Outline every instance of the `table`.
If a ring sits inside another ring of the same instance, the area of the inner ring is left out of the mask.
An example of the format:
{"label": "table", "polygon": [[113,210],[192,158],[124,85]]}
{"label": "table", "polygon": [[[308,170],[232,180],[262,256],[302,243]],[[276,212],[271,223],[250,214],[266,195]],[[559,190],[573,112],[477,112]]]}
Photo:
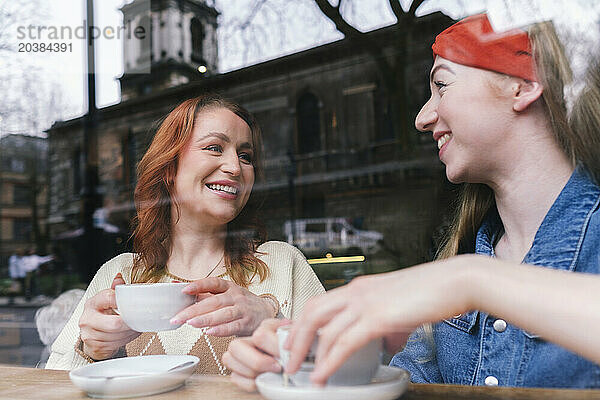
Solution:
{"label": "table", "polygon": [[[600,399],[600,390],[533,389],[490,387],[475,387],[452,385],[424,384],[411,384],[407,392],[402,396],[401,400],[460,400],[464,399],[479,400],[519,399],[524,400],[558,399],[563,400]],[[67,371],[46,370],[0,365],[0,399],[33,399],[62,400],[89,399],[86,394],[78,389],[70,382]],[[154,400],[183,399],[224,399],[259,400],[263,398],[257,393],[247,393],[238,389],[227,378],[219,376],[195,375],[188,379],[186,386],[171,392],[150,396]]]}

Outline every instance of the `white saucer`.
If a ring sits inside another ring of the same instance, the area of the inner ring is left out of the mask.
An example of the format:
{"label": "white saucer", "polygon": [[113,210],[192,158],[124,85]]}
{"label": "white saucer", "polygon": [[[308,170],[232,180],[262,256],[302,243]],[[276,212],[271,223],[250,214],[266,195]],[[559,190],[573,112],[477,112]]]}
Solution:
{"label": "white saucer", "polygon": [[[146,396],[164,392],[180,387],[191,374],[199,361],[198,357],[186,355],[151,355],[147,356],[128,357],[98,362],[77,369],[70,372],[69,376],[73,384],[86,392],[91,397],[113,399],[117,398]],[[167,370],[191,360],[192,364],[172,371]]]}
{"label": "white saucer", "polygon": [[371,384],[352,386],[327,386],[323,387],[303,386],[284,386],[282,374],[272,373],[263,373],[256,378],[255,382],[261,395],[270,400],[294,400],[298,399],[315,400],[357,400],[361,399],[378,400],[388,400],[397,399],[406,389],[410,380],[410,375],[406,370],[382,365],[379,368]]}

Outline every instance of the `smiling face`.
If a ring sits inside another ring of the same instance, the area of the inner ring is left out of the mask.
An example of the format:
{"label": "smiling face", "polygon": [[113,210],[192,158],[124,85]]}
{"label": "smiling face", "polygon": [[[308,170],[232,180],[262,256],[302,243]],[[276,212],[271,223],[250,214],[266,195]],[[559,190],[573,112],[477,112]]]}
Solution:
{"label": "smiling face", "polygon": [[233,112],[225,108],[210,107],[198,113],[190,139],[179,156],[174,186],[175,200],[179,207],[181,221],[195,221],[213,226],[226,224],[234,219],[247,203],[255,180],[253,161],[253,143],[251,130],[247,123]]}
{"label": "smiling face", "polygon": [[487,182],[492,174],[507,160],[507,152],[515,149],[508,149],[505,141],[507,128],[513,117],[511,100],[508,89],[510,82],[504,76],[491,72],[458,64],[437,56],[430,76],[431,96],[428,102],[423,106],[414,123],[421,132],[431,131],[439,149],[439,157],[446,166],[446,175],[452,183],[468,182],[475,183]]}

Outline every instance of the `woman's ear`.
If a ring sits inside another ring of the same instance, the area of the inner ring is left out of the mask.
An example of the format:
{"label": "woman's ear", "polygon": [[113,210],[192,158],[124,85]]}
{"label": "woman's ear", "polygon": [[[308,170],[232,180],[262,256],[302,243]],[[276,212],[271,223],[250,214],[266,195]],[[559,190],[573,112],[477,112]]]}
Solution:
{"label": "woman's ear", "polygon": [[523,111],[539,98],[540,98],[543,92],[543,87],[539,82],[522,80],[514,82],[512,87],[513,91],[513,110],[517,112],[521,112]]}

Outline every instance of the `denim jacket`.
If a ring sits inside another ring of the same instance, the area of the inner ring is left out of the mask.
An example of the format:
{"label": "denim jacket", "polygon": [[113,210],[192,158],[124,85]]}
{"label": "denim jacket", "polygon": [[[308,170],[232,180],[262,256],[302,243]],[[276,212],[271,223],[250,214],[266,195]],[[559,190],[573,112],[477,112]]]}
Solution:
{"label": "denim jacket", "polygon": [[[434,325],[433,339],[435,352],[421,329],[413,333],[404,350],[394,356],[390,364],[409,370],[413,382],[428,383],[443,383],[469,385],[490,385],[540,387],[600,388],[600,367],[575,354],[505,322],[501,319],[480,311],[471,311]],[[546,215],[523,262],[560,270],[593,273],[600,273],[600,189],[581,168],[577,168]],[[492,212],[484,221],[477,234],[475,250],[479,254],[494,256],[494,244],[503,227],[496,211]],[[494,279],[492,270],[489,279]]]}

